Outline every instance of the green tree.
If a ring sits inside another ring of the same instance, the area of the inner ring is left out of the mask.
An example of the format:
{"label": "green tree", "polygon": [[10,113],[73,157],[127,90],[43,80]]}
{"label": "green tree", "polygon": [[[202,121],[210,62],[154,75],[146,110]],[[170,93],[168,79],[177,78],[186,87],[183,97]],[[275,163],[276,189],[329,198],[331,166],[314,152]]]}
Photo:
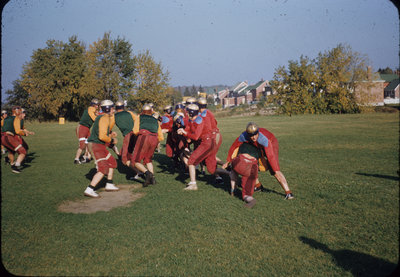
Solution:
{"label": "green tree", "polygon": [[355,88],[356,83],[366,79],[367,77],[367,57],[351,50],[351,46],[340,44],[331,50],[324,53],[319,53],[317,65],[320,76],[319,80],[320,88],[324,95],[327,105],[328,111],[332,113],[350,113],[358,111],[358,107],[353,93]]}
{"label": "green tree", "polygon": [[271,83],[272,87],[279,93],[271,99],[278,101],[282,104],[279,107],[280,111],[289,115],[294,114],[314,113],[315,111],[313,105],[313,94],[314,92],[312,83],[317,79],[315,69],[315,64],[307,57],[300,56],[300,62],[294,61],[289,61],[288,70],[284,67],[279,67],[274,74],[274,79]]}
{"label": "green tree", "polygon": [[167,104],[167,92],[169,77],[169,72],[163,70],[162,64],[160,62],[156,62],[148,50],[138,53],[135,57],[135,83],[133,91],[130,95],[129,101],[133,101],[133,106],[139,111],[143,105],[143,104],[151,102],[157,107],[162,107]]}
{"label": "green tree", "polygon": [[35,111],[45,119],[53,119],[59,116],[65,116],[68,110],[75,108],[78,102],[77,98],[81,80],[85,71],[84,53],[85,49],[82,43],[77,41],[76,37],[74,36],[69,39],[69,43],[64,43],[60,41],[50,40],[46,42],[47,46],[42,49],[35,50],[33,54],[30,62],[24,65],[21,82],[21,86],[29,93],[28,103]]}
{"label": "green tree", "polygon": [[338,46],[329,51],[319,54],[316,60],[310,60],[309,58],[301,56],[299,61],[289,61],[288,69],[281,66],[275,71],[274,78],[271,85],[278,93],[269,99],[279,105],[279,111],[286,114],[313,113],[347,113],[358,112],[359,110],[354,94],[356,84],[361,81],[366,79],[367,75],[366,70],[367,58],[359,53],[352,51],[350,46],[339,44]]}
{"label": "green tree", "polygon": [[182,95],[187,96],[191,96],[191,92],[190,92],[188,87],[185,87],[184,94]]}
{"label": "green tree", "polygon": [[183,98],[181,92],[180,94],[179,90],[175,89],[172,87],[168,87],[166,90],[167,101],[167,105],[174,105],[179,102],[181,102]]}
{"label": "green tree", "polygon": [[127,98],[134,87],[135,75],[135,61],[132,53],[131,44],[122,38],[118,38],[114,40],[111,39],[110,32],[106,32],[102,38],[92,44],[87,52],[88,71],[86,75],[86,94],[93,96],[97,94],[97,98],[104,99],[109,99],[115,101],[121,98]]}

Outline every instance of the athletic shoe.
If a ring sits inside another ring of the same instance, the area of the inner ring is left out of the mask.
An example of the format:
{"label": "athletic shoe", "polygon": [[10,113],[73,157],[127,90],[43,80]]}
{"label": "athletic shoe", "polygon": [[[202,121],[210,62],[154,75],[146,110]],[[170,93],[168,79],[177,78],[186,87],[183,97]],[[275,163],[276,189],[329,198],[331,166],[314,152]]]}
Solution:
{"label": "athletic shoe", "polygon": [[256,204],[256,200],[254,197],[253,199],[246,203],[245,206],[245,207],[250,208],[251,208]]}
{"label": "athletic shoe", "polygon": [[189,183],[185,189],[183,190],[198,190],[197,184],[194,182],[189,182]]}
{"label": "athletic shoe", "polygon": [[261,191],[263,191],[264,188],[261,184],[259,187],[255,187],[254,190],[254,192]]}
{"label": "athletic shoe", "polygon": [[139,173],[134,176],[129,178],[129,180],[133,180],[132,181],[136,180],[140,180],[141,178],[144,179],[145,178],[144,175],[145,174]]}
{"label": "athletic shoe", "polygon": [[117,187],[112,183],[106,183],[105,190],[108,191],[117,191],[120,189]]}
{"label": "athletic shoe", "polygon": [[92,160],[90,158],[86,158],[85,161],[85,163],[88,163]]}
{"label": "athletic shoe", "polygon": [[289,199],[288,200],[294,199],[294,197],[292,193],[288,193],[287,195],[286,193],[285,200]]}
{"label": "athletic shoe", "polygon": [[5,159],[5,164],[10,164],[10,160],[9,157],[6,156]]}
{"label": "athletic shoe", "polygon": [[21,171],[19,167],[14,165],[12,165],[11,168],[12,172],[17,173],[21,173]]}
{"label": "athletic shoe", "polygon": [[146,171],[144,175],[145,175],[145,181],[143,185],[143,187],[147,187],[148,185],[152,183],[153,175],[150,171]]}
{"label": "athletic shoe", "polygon": [[96,198],[100,197],[100,195],[95,192],[92,188],[87,187],[85,191],[84,190],[84,195],[89,197]]}
{"label": "athletic shoe", "polygon": [[76,160],[75,158],[74,163],[75,164],[81,164],[81,161],[80,160]]}
{"label": "athletic shoe", "polygon": [[154,176],[154,174],[151,175],[153,175],[151,179],[151,184],[154,185],[156,184],[156,180]]}

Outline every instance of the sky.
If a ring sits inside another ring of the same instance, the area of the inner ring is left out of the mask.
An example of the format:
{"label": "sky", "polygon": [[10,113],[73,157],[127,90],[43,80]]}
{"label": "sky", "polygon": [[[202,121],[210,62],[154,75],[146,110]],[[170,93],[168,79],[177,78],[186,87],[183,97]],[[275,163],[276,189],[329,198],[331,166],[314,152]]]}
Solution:
{"label": "sky", "polygon": [[287,66],[289,60],[298,61],[301,55],[314,59],[321,53],[328,51],[341,43],[349,45],[354,51],[367,55],[374,70],[389,67],[394,69],[399,67],[399,17],[396,7],[388,0],[212,0],[11,0],[3,8],[1,21],[1,81],[2,97],[7,89],[13,89],[12,82],[20,78],[24,64],[29,62],[34,51],[46,47],[46,41],[51,39],[68,42],[68,38],[74,35],[87,46],[102,38],[105,32],[111,32],[111,39],[123,38],[132,44],[133,54],[148,50],[156,61],[161,63],[165,71],[169,72],[171,86],[190,86],[233,85],[241,81],[248,81],[251,85],[262,79],[267,80],[273,79],[274,73],[279,66]]}

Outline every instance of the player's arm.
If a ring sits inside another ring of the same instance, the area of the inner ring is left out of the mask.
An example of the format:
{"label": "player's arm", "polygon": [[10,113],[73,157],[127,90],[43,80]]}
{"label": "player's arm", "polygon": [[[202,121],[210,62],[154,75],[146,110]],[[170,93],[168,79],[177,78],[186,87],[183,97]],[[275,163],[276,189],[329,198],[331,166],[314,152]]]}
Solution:
{"label": "player's arm", "polygon": [[99,139],[104,142],[106,143],[110,143],[111,142],[111,138],[112,137],[108,136],[108,130],[110,122],[110,119],[106,116],[102,116],[99,121]]}
{"label": "player's arm", "polygon": [[163,132],[161,127],[159,122],[158,124],[158,140],[160,141],[164,140]]}
{"label": "player's arm", "polygon": [[88,113],[90,117],[93,121],[96,119],[96,108],[91,106],[91,107],[88,108]]}
{"label": "player's arm", "polygon": [[[227,159],[228,162],[230,162],[235,158],[237,154],[237,150],[239,147],[243,142],[239,141],[239,136],[233,143],[230,148],[228,152]],[[236,151],[236,155],[234,155],[235,153],[235,149]]]}
{"label": "player's arm", "polygon": [[24,136],[26,135],[24,131],[20,128],[21,124],[20,119],[17,117],[15,117],[13,125],[14,125],[14,129],[16,134],[19,135]]}

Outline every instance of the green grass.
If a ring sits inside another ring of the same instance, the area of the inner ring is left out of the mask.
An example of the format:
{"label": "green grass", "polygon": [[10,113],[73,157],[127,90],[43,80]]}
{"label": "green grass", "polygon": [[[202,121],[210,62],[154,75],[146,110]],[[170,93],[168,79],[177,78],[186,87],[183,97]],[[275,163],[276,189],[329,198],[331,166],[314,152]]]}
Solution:
{"label": "green grass", "polygon": [[[2,262],[7,271],[17,275],[79,276],[98,275],[162,275],[217,276],[221,275],[286,276],[384,276],[393,271],[398,262],[399,250],[399,114],[376,114],[347,115],[244,117],[225,117],[218,120],[224,138],[218,156],[224,159],[232,142],[243,130],[248,121],[254,121],[273,132],[277,136],[280,146],[280,165],[296,198],[285,202],[282,189],[272,176],[261,172],[260,179],[267,192],[254,193],[258,204],[252,209],[245,209],[240,198],[229,196],[227,178],[225,187],[213,185],[211,176],[199,176],[199,192],[182,191],[189,177],[168,173],[169,160],[162,154],[155,154],[156,186],[136,190],[147,194],[129,206],[92,214],[61,213],[56,209],[64,201],[85,199],[82,192],[88,184],[93,164],[74,165],[73,160],[77,145],[75,134],[76,123],[61,125],[54,123],[26,123],[28,128],[37,134],[26,138],[30,148],[27,163],[21,174],[13,174],[2,160],[1,244]],[[115,184],[133,184],[121,170],[114,175]]]}

